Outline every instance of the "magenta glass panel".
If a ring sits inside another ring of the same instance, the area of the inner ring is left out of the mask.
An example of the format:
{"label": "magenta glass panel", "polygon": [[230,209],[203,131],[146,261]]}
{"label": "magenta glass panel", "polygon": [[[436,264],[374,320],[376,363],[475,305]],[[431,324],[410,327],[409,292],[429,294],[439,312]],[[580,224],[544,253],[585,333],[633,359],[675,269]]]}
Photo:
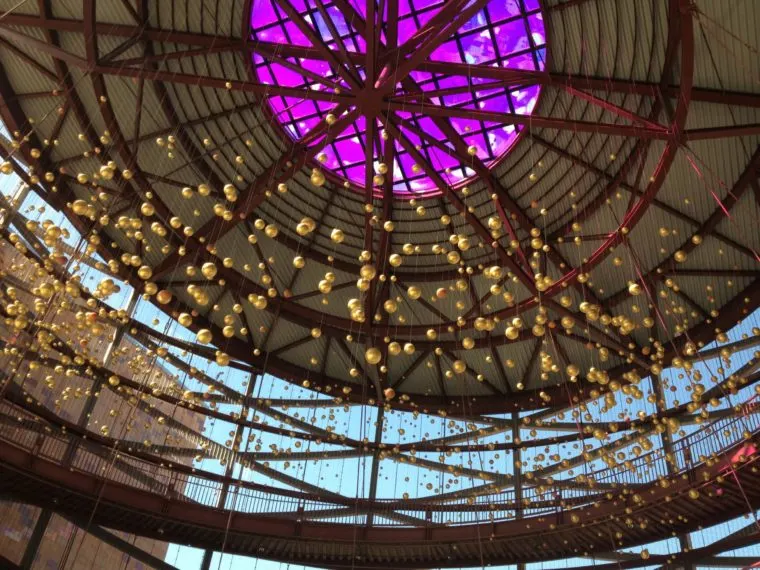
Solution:
{"label": "magenta glass panel", "polygon": [[[320,126],[328,112],[339,116],[340,110],[329,98],[334,91],[350,92],[351,88],[341,74],[325,59],[304,59],[279,54],[277,49],[295,46],[316,47],[308,35],[313,34],[342,61],[347,54],[346,70],[362,84],[366,77],[364,68],[366,43],[354,20],[366,18],[366,0],[343,0],[357,15],[345,12],[334,0],[289,0],[289,4],[299,15],[300,22],[291,21],[279,0],[254,0],[250,17],[254,72],[260,82],[269,85],[322,92],[329,100],[319,101],[277,94],[267,97],[273,117],[295,142]],[[394,144],[395,163],[388,166],[394,192],[399,196],[429,196],[440,192],[436,178],[451,186],[463,185],[475,173],[459,157],[433,119],[421,113],[386,110],[407,141],[403,144],[383,135],[383,123],[378,120],[375,141],[366,141],[366,120],[362,115],[325,146],[323,137],[315,137],[322,168],[363,191],[366,178],[366,153],[373,152],[373,170],[383,159],[386,145]],[[491,0],[469,20],[437,46],[427,59],[436,62],[530,70],[544,70],[546,57],[545,30],[538,0]],[[396,85],[395,95],[403,95],[407,90],[429,92],[428,104],[446,107],[527,115],[534,111],[540,92],[539,85],[519,86],[477,87],[491,83],[493,79],[413,70],[404,83]],[[446,119],[467,144],[476,146],[478,158],[490,167],[502,158],[512,147],[520,132],[519,126],[456,118]],[[401,46],[421,30],[444,7],[444,0],[398,0],[398,42]],[[384,17],[380,35],[380,58],[386,50],[387,25]],[[413,147],[425,161],[421,165],[409,154],[408,147]],[[257,43],[265,44],[266,49],[257,49]]]}

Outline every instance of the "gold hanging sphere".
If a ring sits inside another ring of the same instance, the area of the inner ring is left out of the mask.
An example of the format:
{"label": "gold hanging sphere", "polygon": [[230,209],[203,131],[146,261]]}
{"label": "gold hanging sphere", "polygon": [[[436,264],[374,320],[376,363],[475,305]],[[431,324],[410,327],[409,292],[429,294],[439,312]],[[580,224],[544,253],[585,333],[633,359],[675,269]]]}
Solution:
{"label": "gold hanging sphere", "polygon": [[315,167],[312,171],[310,178],[311,183],[315,186],[320,187],[324,185],[326,181],[324,173],[320,170]]}
{"label": "gold hanging sphere", "polygon": [[196,335],[196,339],[199,343],[204,344],[209,344],[212,340],[213,336],[210,330],[206,329],[200,329]]}
{"label": "gold hanging sphere", "polygon": [[388,260],[389,264],[393,267],[399,267],[402,263],[403,262],[403,258],[398,254],[394,253],[389,256]]}
{"label": "gold hanging sphere", "polygon": [[674,258],[677,263],[681,263],[685,262],[687,258],[687,254],[683,251],[679,250],[674,253]]}
{"label": "gold hanging sphere", "polygon": [[364,264],[360,269],[360,278],[367,280],[372,280],[376,276],[377,272],[376,268],[372,265],[368,264]]}
{"label": "gold hanging sphere", "polygon": [[422,294],[420,287],[416,286],[410,286],[407,291],[409,298],[416,300],[420,298]]}
{"label": "gold hanging sphere", "polygon": [[211,262],[205,262],[201,268],[201,272],[204,277],[209,280],[213,279],[217,274],[217,268],[215,264]]}
{"label": "gold hanging sphere", "polygon": [[386,388],[383,393],[386,399],[386,400],[390,400],[394,398],[396,394],[395,390],[392,388]]}
{"label": "gold hanging sphere", "polygon": [[382,358],[382,353],[378,348],[372,347],[365,350],[365,358],[366,362],[372,365],[378,364]]}
{"label": "gold hanging sphere", "polygon": [[79,199],[74,201],[71,206],[73,212],[78,215],[85,215],[89,209],[89,204],[84,200]]}
{"label": "gold hanging sphere", "polygon": [[331,240],[336,243],[341,243],[343,242],[345,238],[345,234],[344,233],[341,229],[336,228],[331,231]]}
{"label": "gold hanging sphere", "polygon": [[474,348],[475,344],[475,340],[470,337],[465,337],[462,341],[462,346],[467,350]]}
{"label": "gold hanging sphere", "polygon": [[454,360],[452,367],[454,372],[458,374],[460,374],[464,373],[467,369],[466,363],[464,361],[460,360],[456,360],[455,362]]}
{"label": "gold hanging sphere", "polygon": [[301,256],[297,256],[293,258],[293,266],[297,269],[302,269],[305,265],[305,259]]}
{"label": "gold hanging sphere", "polygon": [[394,341],[394,342],[389,343],[388,348],[388,353],[393,356],[399,355],[401,353],[402,349],[400,343]]}
{"label": "gold hanging sphere", "polygon": [[139,277],[144,280],[147,280],[151,278],[153,273],[152,274],[152,270],[148,265],[144,265],[139,268],[137,272],[138,276]]}
{"label": "gold hanging sphere", "polygon": [[640,284],[633,282],[634,283],[630,283],[628,287],[628,291],[630,295],[635,296],[640,295],[643,291],[643,289]]}
{"label": "gold hanging sphere", "polygon": [[172,300],[172,293],[167,290],[162,290],[157,293],[156,298],[159,304],[169,304]]}

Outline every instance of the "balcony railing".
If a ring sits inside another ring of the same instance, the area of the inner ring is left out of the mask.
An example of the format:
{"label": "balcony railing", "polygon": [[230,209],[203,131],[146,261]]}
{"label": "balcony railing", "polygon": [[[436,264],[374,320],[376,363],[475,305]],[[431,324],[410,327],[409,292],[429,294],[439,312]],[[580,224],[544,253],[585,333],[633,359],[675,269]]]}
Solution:
{"label": "balcony railing", "polygon": [[652,483],[661,478],[687,473],[708,460],[713,460],[760,429],[760,407],[747,407],[744,414],[724,417],[673,443],[670,454],[660,448],[617,465],[585,475],[590,488],[571,488],[564,479],[563,484],[523,487],[521,502],[515,504],[515,489],[493,489],[490,493],[468,498],[460,497],[448,503],[432,498],[404,500],[368,500],[328,495],[324,497],[223,476],[197,469],[165,457],[121,449],[118,442],[111,440],[111,446],[105,445],[100,434],[88,434],[87,438],[49,423],[23,408],[4,400],[0,404],[0,440],[24,450],[39,458],[66,465],[75,471],[94,476],[108,482],[158,494],[168,499],[264,516],[288,517],[334,523],[366,524],[366,514],[372,511],[375,526],[440,525],[445,524],[458,525],[507,520],[558,512],[560,499],[567,509],[594,502],[609,488],[635,487]]}

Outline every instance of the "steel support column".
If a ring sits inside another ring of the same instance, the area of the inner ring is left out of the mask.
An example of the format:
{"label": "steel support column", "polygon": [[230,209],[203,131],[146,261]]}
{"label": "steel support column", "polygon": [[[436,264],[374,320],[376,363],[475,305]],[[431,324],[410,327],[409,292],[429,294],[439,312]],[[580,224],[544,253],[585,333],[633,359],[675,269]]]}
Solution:
{"label": "steel support column", "polygon": [[[232,442],[232,448],[235,455],[229,461],[225,470],[225,477],[228,478],[232,477],[235,460],[235,456],[239,456],[240,450],[240,444],[239,440],[242,436],[243,424],[238,424],[235,429],[234,436]],[[250,375],[243,406],[241,409],[241,418],[247,418],[251,408],[248,404],[251,400],[257,377],[255,373]],[[205,549],[201,565],[200,570],[209,570],[213,555],[214,550],[210,549]],[[225,483],[222,488],[219,499],[216,506],[221,509],[225,508],[225,504],[229,493],[229,483]],[[243,468],[241,465],[241,479]]]}
{"label": "steel support column", "polygon": [[[522,502],[523,498],[522,479],[521,449],[517,442],[521,442],[520,433],[520,419],[519,412],[513,412],[511,415],[511,424],[512,440],[515,445],[512,451],[513,472],[514,488],[515,496],[514,500],[515,504],[515,518],[520,520],[523,516],[523,506]],[[523,562],[517,565],[517,570],[525,570],[526,566]]]}
{"label": "steel support column", "polygon": [[[373,455],[370,479],[370,486],[368,498],[369,501],[375,501],[377,490],[377,481],[379,470],[379,465],[381,460],[379,456],[380,452],[379,445],[382,439],[382,431],[385,407],[379,407],[378,410],[374,440],[376,449]],[[367,513],[367,519],[366,528],[368,529],[373,525],[374,513],[372,510]]]}
{"label": "steel support column", "polygon": [[48,509],[43,509],[40,513],[30,538],[27,544],[20,566],[21,570],[30,570],[34,562],[41,543],[44,536],[53,513]]}

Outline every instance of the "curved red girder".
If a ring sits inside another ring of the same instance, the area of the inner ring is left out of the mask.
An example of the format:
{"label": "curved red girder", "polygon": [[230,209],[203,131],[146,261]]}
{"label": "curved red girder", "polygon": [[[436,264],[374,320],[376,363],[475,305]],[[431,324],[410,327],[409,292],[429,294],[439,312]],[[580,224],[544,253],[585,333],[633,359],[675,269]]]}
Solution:
{"label": "curved red girder", "polygon": [[[25,438],[18,438],[19,446],[4,440],[0,445],[3,475],[0,490],[3,495],[38,504],[41,500],[67,515],[85,515],[96,523],[119,530],[205,548],[220,549],[223,540],[226,552],[249,554],[307,564],[319,560],[332,567],[357,567],[376,567],[463,566],[521,562],[578,555],[579,550],[606,551],[609,547],[608,532],[621,531],[621,546],[634,546],[654,540],[668,532],[686,532],[696,529],[708,515],[713,521],[727,520],[760,505],[760,487],[756,473],[757,453],[732,464],[730,458],[747,448],[747,440],[729,448],[710,463],[697,466],[684,476],[675,478],[667,488],[657,483],[638,493],[640,501],[633,501],[630,494],[597,499],[594,505],[573,508],[557,516],[540,515],[523,519],[458,526],[424,526],[420,528],[369,527],[357,538],[353,525],[304,521],[300,515],[288,518],[229,512],[191,502],[192,498],[178,500],[108,479],[110,471],[99,471],[98,476],[59,465],[23,447]],[[183,476],[184,466],[176,465],[171,479],[180,489],[189,475]],[[692,516],[696,504],[687,491],[700,490],[699,517]],[[714,478],[721,474],[727,475],[720,484],[721,494],[716,496]],[[649,521],[646,525],[627,526],[628,517]],[[661,522],[666,502],[669,522]],[[324,550],[324,541],[329,539],[330,549]],[[103,449],[106,461],[111,450]]]}

